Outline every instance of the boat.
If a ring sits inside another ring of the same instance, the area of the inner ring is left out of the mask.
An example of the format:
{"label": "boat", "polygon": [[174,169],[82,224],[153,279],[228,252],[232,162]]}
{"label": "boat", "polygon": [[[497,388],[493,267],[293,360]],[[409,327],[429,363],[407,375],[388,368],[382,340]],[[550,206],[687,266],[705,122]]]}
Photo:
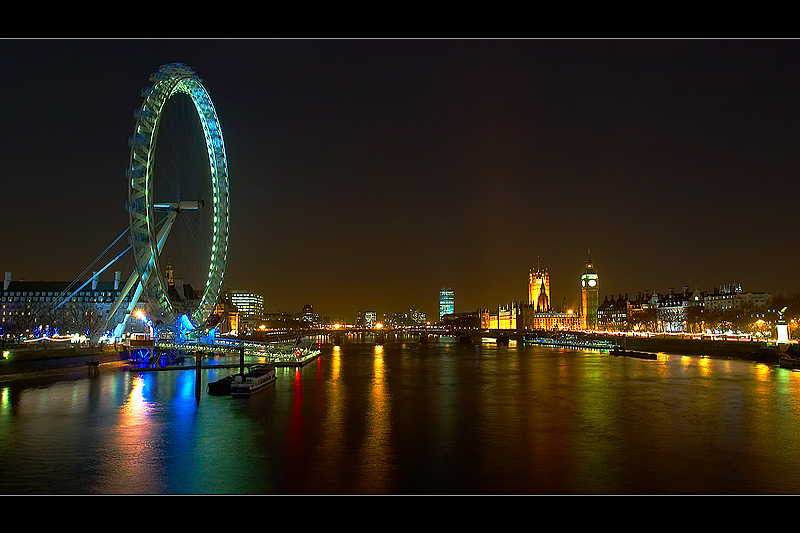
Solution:
{"label": "boat", "polygon": [[800,358],[792,356],[784,356],[779,358],[778,363],[781,368],[794,369],[800,369]]}
{"label": "boat", "polygon": [[625,356],[651,360],[657,360],[657,354],[650,352],[645,352],[622,349],[617,347],[610,351],[610,354],[614,356]]}
{"label": "boat", "polygon": [[773,364],[780,362],[781,354],[777,349],[769,347],[763,347],[754,351],[749,355],[749,359],[761,363]]}
{"label": "boat", "polygon": [[255,365],[247,372],[243,374],[236,374],[230,386],[230,392],[233,397],[238,398],[248,397],[255,392],[262,390],[276,381],[275,367],[272,365]]}
{"label": "boat", "polygon": [[207,386],[208,393],[212,395],[223,396],[229,395],[231,392],[231,383],[233,382],[235,375],[232,374],[213,382],[209,382]]}
{"label": "boat", "polygon": [[474,341],[471,335],[467,334],[462,334],[459,339],[459,343],[462,344],[478,344],[480,343]]}

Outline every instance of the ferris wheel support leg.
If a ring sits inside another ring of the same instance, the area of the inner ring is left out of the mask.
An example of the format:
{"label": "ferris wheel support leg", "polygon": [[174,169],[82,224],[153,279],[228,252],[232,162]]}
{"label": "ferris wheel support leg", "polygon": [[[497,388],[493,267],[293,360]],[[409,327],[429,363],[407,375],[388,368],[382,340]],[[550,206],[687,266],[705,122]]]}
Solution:
{"label": "ferris wheel support leg", "polygon": [[[123,319],[114,330],[114,338],[120,338],[140,297],[146,277],[142,279],[138,272],[134,271],[129,278],[113,305],[111,309],[107,320],[111,321],[120,306],[138,279],[139,283],[130,301]],[[167,237],[176,218],[177,212],[171,212],[167,218],[157,237],[157,250],[160,255]],[[108,327],[108,321],[105,329]]]}
{"label": "ferris wheel support leg", "polygon": [[[125,285],[117,298],[111,308],[107,319],[106,330],[108,326],[108,323],[112,320],[120,306],[130,291],[134,284],[139,278],[138,273],[133,272],[127,281]],[[114,334],[114,338],[119,338],[124,330],[133,308],[130,305],[122,321],[115,329]],[[138,300],[138,296],[141,292],[141,282],[130,302],[135,306],[135,305]]]}

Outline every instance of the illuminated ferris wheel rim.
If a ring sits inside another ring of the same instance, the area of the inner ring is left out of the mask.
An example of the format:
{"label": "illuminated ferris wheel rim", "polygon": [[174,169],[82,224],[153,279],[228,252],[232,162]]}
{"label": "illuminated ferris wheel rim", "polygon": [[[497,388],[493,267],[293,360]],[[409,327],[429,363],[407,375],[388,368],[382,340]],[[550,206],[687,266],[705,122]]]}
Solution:
{"label": "illuminated ferris wheel rim", "polygon": [[[175,218],[183,209],[213,208],[213,233],[207,278],[199,304],[189,316],[195,326],[201,326],[212,314],[221,291],[227,257],[229,210],[228,173],[224,142],[218,116],[208,93],[193,69],[182,63],[163,64],[149,79],[154,85],[141,91],[144,101],[136,113],[136,126],[130,140],[131,151],[128,172],[128,207],[131,242],[136,271],[141,282],[141,293],[148,301],[155,318],[169,323],[175,319],[176,309],[170,297],[160,263],[159,256]],[[213,195],[212,206],[205,206],[199,201],[154,202],[153,190],[153,162],[157,152],[157,137],[161,115],[167,101],[176,94],[185,94],[191,99],[201,124],[207,150]],[[155,215],[158,211],[167,212],[166,220],[161,227],[157,227]]]}

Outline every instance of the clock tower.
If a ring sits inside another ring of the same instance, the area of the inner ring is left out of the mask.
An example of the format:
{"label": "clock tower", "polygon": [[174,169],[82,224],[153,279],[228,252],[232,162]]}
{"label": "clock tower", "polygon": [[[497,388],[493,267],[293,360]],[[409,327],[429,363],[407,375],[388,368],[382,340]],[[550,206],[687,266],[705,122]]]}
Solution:
{"label": "clock tower", "polygon": [[593,265],[590,254],[587,259],[585,268],[581,276],[581,301],[582,321],[584,329],[588,329],[592,330],[597,328],[598,318],[597,314],[598,308],[599,282],[597,272]]}

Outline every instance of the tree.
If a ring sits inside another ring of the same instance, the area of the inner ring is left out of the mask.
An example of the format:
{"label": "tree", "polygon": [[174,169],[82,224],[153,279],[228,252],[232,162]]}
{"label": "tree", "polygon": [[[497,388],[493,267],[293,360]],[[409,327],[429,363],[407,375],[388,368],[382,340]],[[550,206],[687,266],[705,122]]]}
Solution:
{"label": "tree", "polygon": [[22,337],[32,330],[35,324],[30,305],[22,305],[12,310],[5,316],[4,329],[4,333],[16,338]]}
{"label": "tree", "polygon": [[70,304],[66,311],[66,327],[72,332],[81,334],[91,339],[99,337],[105,324],[105,320],[100,309],[94,304],[90,302],[76,302]]}
{"label": "tree", "polygon": [[63,330],[66,325],[66,313],[64,308],[57,308],[56,303],[48,302],[33,303],[30,308],[34,323],[35,328],[41,327],[44,335],[51,336],[59,334]]}

